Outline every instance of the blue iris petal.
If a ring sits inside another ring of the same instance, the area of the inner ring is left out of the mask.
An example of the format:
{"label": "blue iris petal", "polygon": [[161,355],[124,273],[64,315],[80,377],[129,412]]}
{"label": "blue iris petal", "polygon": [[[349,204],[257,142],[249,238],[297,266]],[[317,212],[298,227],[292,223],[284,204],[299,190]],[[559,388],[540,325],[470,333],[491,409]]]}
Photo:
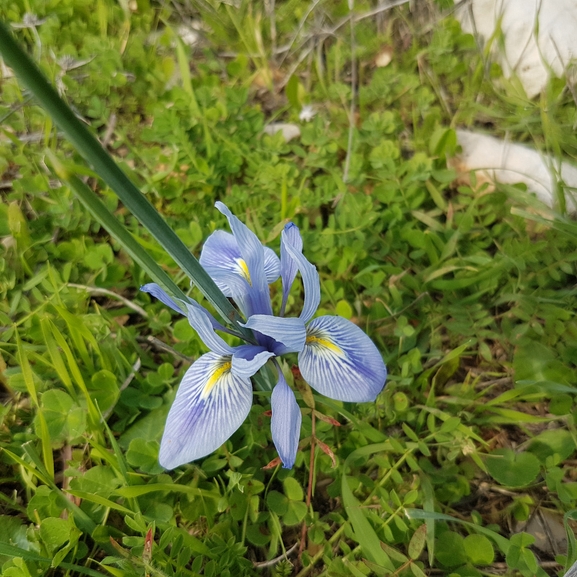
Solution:
{"label": "blue iris petal", "polygon": [[191,325],[196,331],[203,342],[210,350],[222,355],[232,355],[234,351],[233,347],[229,346],[221,337],[214,332],[214,328],[210,320],[210,314],[202,307],[196,303],[196,305],[186,303],[187,311],[187,317]]}
{"label": "blue iris petal", "polygon": [[302,417],[300,409],[296,401],[295,395],[288,385],[283,375],[279,371],[279,380],[273,390],[271,397],[271,406],[272,410],[271,427],[272,439],[283,464],[283,467],[289,469],[293,467],[295,460],[298,448]]}
{"label": "blue iris petal", "polygon": [[284,316],[284,313],[290,289],[296,277],[298,270],[297,264],[287,251],[287,245],[289,245],[297,251],[302,253],[303,243],[298,227],[292,223],[288,223],[282,232],[281,237],[281,250],[280,273],[282,281],[283,295],[280,316]]}
{"label": "blue iris petal", "polygon": [[232,371],[237,376],[245,378],[251,378],[271,357],[275,356],[273,352],[269,352],[265,347],[252,345],[242,345],[235,348],[232,360]]}
{"label": "blue iris petal", "polygon": [[380,353],[369,337],[358,327],[344,318],[336,316],[325,316],[314,319],[307,327],[306,345],[298,358],[299,368],[303,377],[309,385],[322,394],[336,400],[352,402],[363,402],[374,401],[383,388],[386,380],[387,371]]}
{"label": "blue iris petal", "polygon": [[320,282],[318,273],[316,267],[309,262],[303,254],[295,249],[291,245],[287,244],[286,249],[289,254],[296,264],[301,274],[304,290],[304,303],[300,318],[306,323],[313,317],[320,303]]}
{"label": "blue iris petal", "polygon": [[172,469],[178,466],[203,457],[218,449],[240,426],[248,415],[252,402],[252,387],[249,379],[238,377],[231,372],[231,357],[224,357],[210,351],[198,359],[187,371],[180,385],[174,402],[168,415],[164,432],[161,442],[159,460],[161,465],[167,469]]}
{"label": "blue iris petal", "polygon": [[231,212],[221,201],[214,204],[218,210],[227,217],[234,236],[237,242],[241,257],[247,267],[247,275],[250,288],[247,295],[247,309],[244,313],[248,316],[255,314],[265,314],[272,315],[272,311],[269,290],[265,268],[265,252],[262,244],[254,233],[235,216]]}
{"label": "blue iris petal", "polygon": [[174,300],[156,283],[149,283],[140,287],[140,291],[150,294],[167,306],[172,309],[177,313],[185,315],[185,313],[182,308],[178,306]]}
{"label": "blue iris petal", "polygon": [[304,323],[301,319],[276,317],[268,315],[252,315],[243,326],[274,339],[281,346],[277,347],[272,345],[275,354],[279,355],[291,352],[298,352],[302,350],[305,344],[306,335],[306,331]]}

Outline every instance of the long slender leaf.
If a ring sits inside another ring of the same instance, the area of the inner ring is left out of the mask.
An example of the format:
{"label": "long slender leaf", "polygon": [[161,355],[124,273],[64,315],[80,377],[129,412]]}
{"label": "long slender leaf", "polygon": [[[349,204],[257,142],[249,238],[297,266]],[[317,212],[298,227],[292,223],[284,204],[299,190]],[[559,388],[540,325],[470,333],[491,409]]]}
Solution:
{"label": "long slender leaf", "polygon": [[[0,52],[7,65],[11,67],[22,82],[36,97],[78,152],[91,164],[95,171],[119,197],[124,204],[148,230],[151,234],[164,248],[221,315],[227,323],[231,322],[240,330],[238,324],[239,314],[173,230],[169,227],[152,205],[141,193],[100,144],[87,128],[80,122],[29,57],[20,47],[5,25],[0,22]],[[84,191],[84,203],[89,194]],[[90,190],[91,197],[96,195]]]}

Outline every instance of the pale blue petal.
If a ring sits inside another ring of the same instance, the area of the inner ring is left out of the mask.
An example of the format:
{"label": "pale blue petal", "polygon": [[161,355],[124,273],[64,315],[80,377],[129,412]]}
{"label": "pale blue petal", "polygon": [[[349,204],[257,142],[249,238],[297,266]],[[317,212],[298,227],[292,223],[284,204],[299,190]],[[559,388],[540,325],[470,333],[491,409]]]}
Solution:
{"label": "pale blue petal", "polygon": [[251,378],[270,358],[275,356],[274,353],[268,351],[265,347],[252,345],[242,345],[236,348],[232,360],[232,371],[234,375],[245,378]]}
{"label": "pale blue petal", "polygon": [[[241,292],[245,292],[249,286],[250,276],[248,266],[242,257],[238,243],[234,235],[224,231],[218,230],[211,234],[204,244],[199,259],[200,263],[213,279],[226,296],[233,298]],[[276,254],[270,248],[264,247],[264,267],[267,283],[272,283],[278,279],[280,272],[280,262]],[[244,283],[238,284],[238,278],[243,279]]]}
{"label": "pale blue petal", "polygon": [[280,346],[273,349],[275,354],[279,355],[291,352],[298,352],[302,350],[305,344],[306,336],[306,331],[304,323],[300,318],[285,318],[258,314],[250,317],[243,326],[256,331],[275,340]]}
{"label": "pale blue petal", "polygon": [[197,302],[193,299],[189,297],[187,302],[178,299],[180,306],[171,298],[167,294],[157,283],[151,283],[141,286],[139,290],[150,294],[177,312],[186,316],[187,312],[184,312],[189,305],[199,309],[208,317],[213,328],[217,330],[228,332],[228,329],[218,322],[210,312],[205,309]]}
{"label": "pale blue petal", "polygon": [[304,303],[300,318],[306,323],[313,317],[320,303],[320,282],[318,273],[316,267],[309,262],[304,255],[289,244],[286,244],[285,247],[287,251],[296,263],[302,278],[304,290]]}
{"label": "pale blue petal", "polygon": [[248,415],[252,402],[252,388],[250,380],[236,376],[231,371],[231,359],[212,353],[207,353],[199,358],[187,371],[180,385],[174,402],[168,415],[161,443],[159,459],[161,465],[167,469],[172,469],[178,466],[203,457],[218,449],[240,426]]}
{"label": "pale blue petal", "polygon": [[264,264],[265,274],[267,279],[267,283],[270,284],[274,282],[279,278],[280,274],[280,261],[278,257],[274,251],[268,247],[264,247]]}
{"label": "pale blue petal", "polygon": [[358,327],[351,322],[339,316],[324,316],[314,319],[307,327],[306,345],[298,358],[300,372],[309,385],[322,394],[336,400],[352,402],[362,402],[373,401],[382,390],[386,381],[387,371],[380,353],[369,337]]}
{"label": "pale blue petal", "polygon": [[222,230],[217,230],[209,236],[203,246],[199,261],[201,265],[207,272],[226,296],[233,298],[249,289],[248,278],[248,269],[242,258],[235,236]]}
{"label": "pale blue petal", "polygon": [[158,284],[154,283],[149,283],[140,287],[140,291],[150,294],[167,306],[174,310],[177,313],[185,315],[185,313],[176,303]]}
{"label": "pale blue petal", "polygon": [[280,271],[283,293],[281,309],[281,315],[283,317],[290,289],[296,277],[298,269],[297,262],[290,256],[285,245],[289,245],[302,254],[303,242],[298,227],[292,222],[286,225],[281,235],[281,250]]}
{"label": "pale blue petal", "polygon": [[187,317],[191,325],[197,332],[199,336],[204,343],[210,350],[224,356],[234,354],[234,349],[230,346],[219,336],[215,333],[210,318],[211,315],[202,307],[195,302],[195,305],[186,303],[187,309]]}
{"label": "pale blue petal", "polygon": [[215,205],[218,210],[227,217],[230,226],[239,248],[240,254],[248,270],[248,277],[250,280],[251,291],[249,293],[251,310],[247,313],[248,315],[257,313],[264,314],[272,314],[268,284],[265,272],[265,252],[262,244],[254,233],[235,216],[231,212],[222,202],[217,202]]}
{"label": "pale blue petal", "polygon": [[302,415],[294,394],[286,382],[283,375],[279,371],[279,380],[273,390],[271,397],[272,418],[271,419],[271,430],[273,442],[280,457],[284,468],[291,469],[294,464],[298,448],[302,419]]}

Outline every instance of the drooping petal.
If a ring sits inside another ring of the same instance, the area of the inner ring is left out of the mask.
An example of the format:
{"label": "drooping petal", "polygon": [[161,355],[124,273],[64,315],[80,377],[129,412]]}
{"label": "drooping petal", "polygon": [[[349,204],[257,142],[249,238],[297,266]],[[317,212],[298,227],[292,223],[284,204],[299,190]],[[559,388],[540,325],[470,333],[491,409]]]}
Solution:
{"label": "drooping petal", "polygon": [[141,291],[151,294],[170,308],[183,315],[187,315],[186,311],[188,306],[196,307],[197,309],[201,309],[204,314],[208,317],[213,329],[228,332],[230,331],[216,320],[213,315],[193,299],[189,297],[187,302],[178,299],[179,304],[174,300],[156,283],[149,283],[140,287]]}
{"label": "drooping petal", "polygon": [[281,250],[280,271],[283,293],[281,309],[281,315],[283,317],[290,289],[296,277],[298,269],[297,264],[287,251],[286,245],[289,245],[302,254],[303,242],[298,227],[292,222],[286,225],[281,235]]}
{"label": "drooping petal", "polygon": [[306,336],[306,331],[304,323],[302,319],[277,317],[270,315],[262,315],[258,314],[250,317],[243,326],[258,332],[275,340],[279,346],[273,347],[274,353],[280,355],[291,352],[298,352],[302,350],[305,344]]}
{"label": "drooping petal", "polygon": [[272,314],[268,284],[265,269],[265,252],[262,244],[254,233],[235,216],[231,212],[221,201],[214,204],[218,210],[227,217],[242,258],[248,270],[248,277],[251,289],[248,293],[248,305],[250,309],[246,311],[247,316],[254,314]]}
{"label": "drooping petal", "polygon": [[249,412],[252,402],[252,389],[250,380],[235,376],[231,370],[231,359],[211,352],[200,357],[187,371],[180,385],[174,402],[169,412],[160,448],[159,462],[165,469],[172,469],[178,466],[203,457],[218,449],[242,424]]}
{"label": "drooping petal", "polygon": [[271,427],[272,439],[283,464],[283,468],[289,469],[293,467],[295,460],[299,442],[300,432],[302,419],[302,415],[294,394],[286,382],[285,378],[279,370],[279,380],[273,390],[271,397],[271,406],[272,410]]}
{"label": "drooping petal", "polygon": [[154,283],[149,283],[140,287],[140,291],[150,294],[167,306],[172,309],[176,312],[180,314],[184,315],[186,314],[178,305],[158,284]]}
{"label": "drooping petal", "polygon": [[273,352],[269,352],[265,347],[252,345],[242,345],[236,348],[232,360],[232,371],[234,375],[245,378],[251,378],[271,357],[275,356]]}
{"label": "drooping petal", "polygon": [[214,328],[211,322],[211,317],[210,313],[197,303],[193,304],[185,303],[187,310],[187,317],[191,326],[195,329],[201,339],[210,350],[224,356],[234,354],[234,348],[228,345],[220,336],[215,333]]}
{"label": "drooping petal", "polygon": [[324,316],[314,319],[307,327],[307,335],[305,347],[298,358],[300,372],[309,385],[322,394],[336,400],[352,402],[362,402],[373,401],[384,387],[387,371],[379,351],[369,337],[358,327],[351,322],[339,316]]}
{"label": "drooping petal", "polygon": [[320,303],[320,282],[318,273],[316,267],[309,262],[303,254],[287,243],[285,247],[290,256],[296,263],[302,278],[304,290],[304,300],[303,309],[299,317],[306,323],[313,317]]}

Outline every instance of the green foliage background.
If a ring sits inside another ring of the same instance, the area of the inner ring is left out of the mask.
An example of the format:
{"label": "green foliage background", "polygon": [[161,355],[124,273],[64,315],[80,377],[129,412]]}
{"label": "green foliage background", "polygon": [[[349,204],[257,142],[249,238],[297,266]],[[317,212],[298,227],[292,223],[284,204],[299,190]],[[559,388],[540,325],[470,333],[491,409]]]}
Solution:
{"label": "green foliage background", "polygon": [[[303,442],[294,470],[263,469],[276,455],[270,439],[267,393],[257,393],[249,419],[219,452],[168,474],[156,462],[164,420],[183,372],[205,350],[188,324],[137,290],[150,279],[89,215],[70,189],[46,165],[48,149],[83,179],[185,292],[189,283],[162,249],[96,177],[10,73],[2,68],[0,106],[0,501],[0,567],[2,576],[71,575],[422,575],[432,567],[447,574],[480,575],[500,570],[529,577],[571,565],[577,555],[570,521],[577,505],[575,408],[577,341],[574,222],[561,214],[549,221],[521,185],[492,188],[471,178],[461,182],[448,160],[457,150],[455,127],[481,128],[561,157],[575,158],[576,106],[564,79],[553,79],[539,101],[528,100],[516,80],[506,80],[439,3],[397,8],[370,19],[371,2],[355,2],[354,48],[350,43],[347,3],[289,1],[277,4],[272,21],[261,3],[186,3],[7,0],[0,15],[70,104],[196,256],[208,234],[226,223],[212,206],[221,199],[273,249],[288,218],[302,229],[306,256],[318,267],[322,281],[321,314],[341,314],[359,324],[376,342],[389,367],[389,384],[374,404],[349,405],[318,397],[303,400]],[[538,544],[524,522],[546,511],[567,528],[568,549]],[[292,141],[262,133],[270,121],[296,122],[302,134]],[[352,51],[359,67],[352,149],[348,151]],[[385,46],[393,52],[389,66],[375,67],[375,58]],[[303,105],[312,104],[317,114],[307,124],[297,119]],[[184,23],[200,38],[192,48],[182,41]],[[346,154],[351,154],[348,182],[342,182]],[[288,303],[294,312],[302,305],[296,292]],[[280,305],[280,287],[273,287],[273,300]]]}

